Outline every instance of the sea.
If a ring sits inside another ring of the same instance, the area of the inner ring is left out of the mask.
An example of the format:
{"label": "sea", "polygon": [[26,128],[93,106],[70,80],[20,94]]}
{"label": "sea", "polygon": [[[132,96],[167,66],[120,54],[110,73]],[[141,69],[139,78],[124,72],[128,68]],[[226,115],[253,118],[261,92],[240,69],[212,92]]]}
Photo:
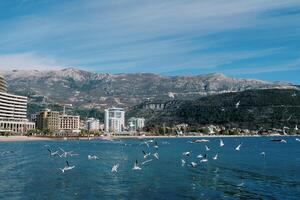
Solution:
{"label": "sea", "polygon": [[[220,147],[220,138],[206,138],[210,142],[200,143],[193,143],[194,138],[173,138],[145,139],[86,140],[60,140],[16,142],[0,142],[0,199],[15,200],[39,200],[46,199],[57,200],[66,199],[91,200],[102,199],[106,200],[117,199],[164,199],[168,200],[185,199],[282,199],[286,200],[293,199],[300,200],[300,142],[294,137],[278,137],[274,139],[284,139],[287,143],[270,141],[273,137],[227,137],[221,138],[225,145]],[[72,156],[62,157],[50,155],[47,149],[53,151],[72,151]],[[63,173],[60,169],[67,165],[66,161],[74,168]],[[204,158],[198,158],[199,154],[207,156],[207,162],[199,162]],[[96,155],[99,159],[89,160],[87,155]],[[113,164],[119,166],[117,172],[111,172]],[[132,170],[136,161],[141,170]],[[143,152],[152,154],[145,158]],[[239,152],[234,148],[241,144]],[[157,152],[159,160],[152,155]],[[195,167],[191,166],[191,162],[197,163]],[[190,152],[190,155],[183,155],[184,152]],[[143,164],[145,160],[153,160]],[[214,160],[216,153],[219,157]],[[210,149],[208,152],[205,145]],[[157,144],[158,148],[153,147]]]}

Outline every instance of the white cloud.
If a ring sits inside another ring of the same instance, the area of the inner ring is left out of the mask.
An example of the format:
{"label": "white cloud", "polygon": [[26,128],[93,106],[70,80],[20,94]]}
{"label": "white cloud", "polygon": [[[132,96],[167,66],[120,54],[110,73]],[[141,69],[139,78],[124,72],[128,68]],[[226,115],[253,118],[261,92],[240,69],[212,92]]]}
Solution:
{"label": "white cloud", "polygon": [[23,70],[30,69],[36,69],[45,70],[50,68],[51,69],[57,69],[61,68],[55,59],[49,57],[39,56],[36,54],[31,52],[29,53],[9,54],[4,55],[0,55],[0,70],[7,71],[5,70],[25,69]]}

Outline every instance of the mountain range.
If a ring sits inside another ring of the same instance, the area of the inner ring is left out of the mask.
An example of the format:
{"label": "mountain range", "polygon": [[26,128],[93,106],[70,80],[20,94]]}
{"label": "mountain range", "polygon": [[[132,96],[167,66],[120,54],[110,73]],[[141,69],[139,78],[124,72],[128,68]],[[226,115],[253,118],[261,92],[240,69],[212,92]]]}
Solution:
{"label": "mountain range", "polygon": [[9,91],[17,94],[29,96],[29,103],[41,105],[42,104],[71,104],[80,109],[93,109],[102,110],[108,107],[112,106],[128,108],[146,101],[160,100],[164,101],[173,100],[186,100],[196,99],[203,96],[233,92],[237,92],[254,89],[272,89],[276,88],[283,89],[293,89],[296,87],[286,83],[271,83],[259,80],[238,78],[231,78],[219,73],[190,76],[164,76],[156,74],[146,73],[124,74],[113,74],[89,72],[72,68],[45,71],[35,70],[13,70],[1,72],[8,84]]}

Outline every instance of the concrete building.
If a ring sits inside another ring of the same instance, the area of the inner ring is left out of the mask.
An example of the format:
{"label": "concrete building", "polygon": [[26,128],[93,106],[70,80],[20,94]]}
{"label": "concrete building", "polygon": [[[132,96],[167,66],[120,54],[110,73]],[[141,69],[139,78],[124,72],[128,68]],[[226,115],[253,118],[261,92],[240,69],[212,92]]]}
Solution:
{"label": "concrete building", "polygon": [[81,132],[80,131],[80,116],[77,116],[64,114],[63,115],[59,115],[59,124],[60,122],[59,130],[62,131]]}
{"label": "concrete building", "polygon": [[114,132],[119,133],[124,131],[125,123],[125,110],[122,108],[108,108],[110,109],[105,109],[105,131],[108,132]]}
{"label": "concrete building", "polygon": [[100,130],[100,123],[99,119],[91,118],[90,118],[86,120],[86,129],[91,132],[95,132]]}
{"label": "concrete building", "polygon": [[39,130],[43,131],[48,130],[53,131],[57,131],[60,129],[59,112],[55,111],[51,111],[50,109],[45,109],[36,115],[36,128]]}
{"label": "concrete building", "polygon": [[69,115],[65,114],[61,114],[57,111],[52,111],[49,109],[45,109],[36,115],[36,128],[42,131],[49,130],[55,132],[61,131],[74,132],[79,132],[80,130],[80,117],[78,116]]}
{"label": "concrete building", "polygon": [[129,131],[132,132],[140,131],[144,128],[145,124],[145,119],[143,118],[137,118],[133,117],[128,120],[129,127]]}
{"label": "concrete building", "polygon": [[16,95],[11,94],[7,93],[7,88],[6,83],[3,77],[1,75],[0,77],[0,132],[7,132],[12,133],[23,134],[27,132],[28,130],[35,129],[35,125],[33,122],[29,122],[27,119],[27,97]]}

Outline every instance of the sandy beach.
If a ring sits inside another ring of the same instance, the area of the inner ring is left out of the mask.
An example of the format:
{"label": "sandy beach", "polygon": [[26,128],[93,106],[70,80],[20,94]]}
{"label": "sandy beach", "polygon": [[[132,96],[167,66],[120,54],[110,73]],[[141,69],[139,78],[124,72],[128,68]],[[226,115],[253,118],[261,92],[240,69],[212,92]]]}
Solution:
{"label": "sandy beach", "polygon": [[36,137],[20,136],[0,136],[0,142],[8,142],[23,141],[36,141],[51,140],[51,138],[43,137]]}

